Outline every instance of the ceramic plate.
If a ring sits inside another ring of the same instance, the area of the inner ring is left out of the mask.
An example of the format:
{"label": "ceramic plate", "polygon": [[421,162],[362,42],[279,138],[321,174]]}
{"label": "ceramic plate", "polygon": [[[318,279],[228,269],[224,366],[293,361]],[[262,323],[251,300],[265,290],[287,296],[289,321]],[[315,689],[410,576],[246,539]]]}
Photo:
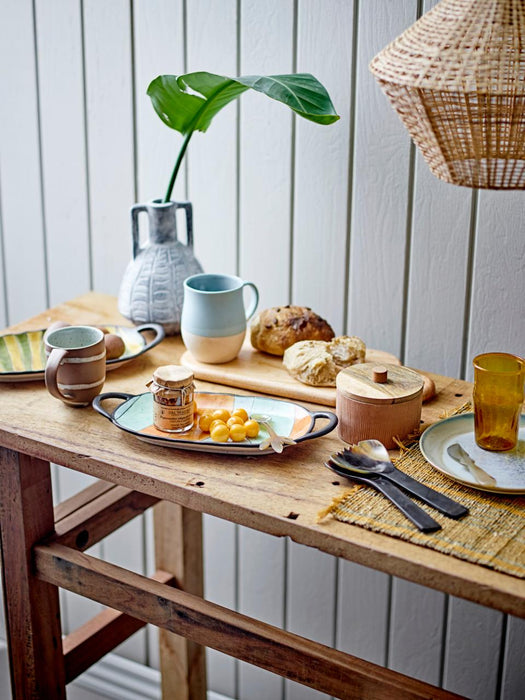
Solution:
{"label": "ceramic plate", "polygon": [[[46,360],[43,339],[46,329],[38,330],[0,336],[0,382],[11,382],[37,380],[43,379]],[[130,327],[110,325],[103,325],[110,332],[121,336],[125,344],[125,350],[122,356],[107,361],[107,370],[114,369],[146,352],[161,342],[165,336],[163,327],[158,324],[145,324],[137,327]],[[142,334],[149,331],[154,333],[153,339],[149,340]]]}
{"label": "ceramic plate", "polygon": [[[521,415],[518,445],[512,450],[504,452],[491,452],[477,446],[474,436],[474,417],[471,413],[451,417],[434,424],[425,430],[420,439],[421,451],[427,461],[444,474],[463,484],[477,489],[499,493],[516,494],[525,494],[525,415]],[[496,479],[496,485],[492,487],[482,485],[477,482],[467,469],[448,454],[447,449],[452,443],[459,443],[479,467]]]}
{"label": "ceramic plate", "polygon": [[[219,443],[212,441],[208,433],[204,433],[197,427],[183,434],[171,434],[160,431],[153,426],[153,398],[150,392],[138,395],[133,395],[116,392],[109,392],[100,395],[94,399],[93,406],[99,413],[109,419],[119,428],[146,442],[167,447],[224,454],[257,456],[274,452],[271,447],[261,450],[259,446],[269,435],[262,425],[258,437],[236,443]],[[243,396],[224,393],[196,392],[195,397],[199,409],[209,409],[226,408],[231,411],[237,408],[245,408],[249,415],[264,414],[271,420],[271,425],[278,435],[300,442],[326,434],[333,430],[337,423],[337,418],[334,413],[327,411],[311,412],[296,403],[259,396]],[[110,413],[103,409],[101,403],[109,399],[119,399],[124,401]],[[317,418],[326,418],[329,422],[319,429],[314,429]]]}

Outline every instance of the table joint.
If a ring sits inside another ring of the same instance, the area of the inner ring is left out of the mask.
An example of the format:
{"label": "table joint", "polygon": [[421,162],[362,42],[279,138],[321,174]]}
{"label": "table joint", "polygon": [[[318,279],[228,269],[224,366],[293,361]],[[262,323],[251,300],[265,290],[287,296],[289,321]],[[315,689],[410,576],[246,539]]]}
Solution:
{"label": "table joint", "polygon": [[52,541],[83,551],[92,546],[131,520],[143,513],[162,499],[120,486],[99,480],[93,484],[66,501],[55,507],[55,532],[47,538],[48,543]]}

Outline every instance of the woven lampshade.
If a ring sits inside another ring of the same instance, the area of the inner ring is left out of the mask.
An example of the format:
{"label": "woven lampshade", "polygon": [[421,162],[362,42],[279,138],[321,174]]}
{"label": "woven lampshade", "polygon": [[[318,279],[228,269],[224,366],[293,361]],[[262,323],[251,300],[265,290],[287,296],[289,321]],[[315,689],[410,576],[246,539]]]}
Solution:
{"label": "woven lampshade", "polygon": [[371,62],[370,68],[424,157],[434,175],[450,183],[477,188],[498,189],[525,189],[525,0],[442,0],[438,4],[378,54]]}

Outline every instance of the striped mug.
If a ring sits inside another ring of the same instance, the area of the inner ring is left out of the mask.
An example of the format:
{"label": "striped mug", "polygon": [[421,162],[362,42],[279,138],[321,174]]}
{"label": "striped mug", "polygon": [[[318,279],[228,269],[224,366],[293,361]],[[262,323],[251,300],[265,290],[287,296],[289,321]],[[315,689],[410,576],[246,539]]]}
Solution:
{"label": "striped mug", "polygon": [[93,398],[99,394],[104,384],[106,373],[106,349],[102,330],[88,326],[69,326],[47,332],[44,342],[47,359],[45,371],[45,380],[46,386],[51,395],[72,406],[86,406],[90,404]]}

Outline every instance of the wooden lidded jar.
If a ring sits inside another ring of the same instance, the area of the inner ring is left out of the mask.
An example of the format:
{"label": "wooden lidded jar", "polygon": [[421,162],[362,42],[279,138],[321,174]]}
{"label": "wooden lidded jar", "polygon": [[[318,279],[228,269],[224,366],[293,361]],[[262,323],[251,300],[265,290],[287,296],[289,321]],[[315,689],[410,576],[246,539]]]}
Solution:
{"label": "wooden lidded jar", "polygon": [[402,440],[410,434],[416,433],[420,426],[423,384],[423,377],[416,372],[405,367],[388,364],[378,366],[373,363],[364,363],[349,367],[339,372],[336,378],[336,411],[338,418],[338,428],[340,439],[352,445],[362,440],[377,439],[389,449],[397,447],[394,438]]}

